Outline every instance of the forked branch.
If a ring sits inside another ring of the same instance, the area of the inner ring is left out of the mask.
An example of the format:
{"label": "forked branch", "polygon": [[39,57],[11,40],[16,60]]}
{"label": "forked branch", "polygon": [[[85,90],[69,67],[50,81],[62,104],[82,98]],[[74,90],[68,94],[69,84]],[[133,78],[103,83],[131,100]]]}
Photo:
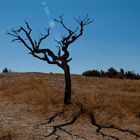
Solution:
{"label": "forked branch", "polygon": [[[93,20],[91,20],[88,16],[87,14],[86,17],[82,18],[78,17],[79,18],[74,18],[74,20],[78,23],[78,27],[74,30],[69,29],[65,24],[63,20],[63,18],[64,17],[60,16],[60,19],[55,19],[54,21],[62,25],[63,28],[68,31],[68,35],[66,36],[62,36],[62,37],[61,41],[57,41],[61,48],[62,47],[66,47],[66,48],[72,43],[77,40],[81,35],[82,37],[83,31],[85,26],[93,22]],[[79,28],[79,32],[78,30]]]}
{"label": "forked branch", "polygon": [[21,27],[18,29],[13,28],[8,32],[6,33],[9,35],[15,38],[12,41],[12,42],[17,41],[21,42],[29,51],[30,54],[39,59],[44,61],[48,61],[46,62],[50,64],[55,64],[59,66],[59,67],[63,67],[62,66],[59,62],[59,58],[49,49],[48,48],[46,49],[40,49],[41,44],[43,40],[47,39],[47,38],[50,34],[50,28],[46,29],[46,34],[41,34],[41,37],[37,40],[39,41],[34,40],[34,42],[31,36],[32,30],[28,22],[26,21],[25,20],[26,28],[22,27]]}

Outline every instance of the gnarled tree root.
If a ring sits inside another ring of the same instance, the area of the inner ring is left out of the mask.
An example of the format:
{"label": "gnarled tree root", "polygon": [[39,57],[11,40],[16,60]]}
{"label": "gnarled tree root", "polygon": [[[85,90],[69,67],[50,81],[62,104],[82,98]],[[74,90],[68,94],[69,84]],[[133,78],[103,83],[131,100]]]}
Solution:
{"label": "gnarled tree root", "polygon": [[[87,110],[82,107],[78,107],[80,108],[78,112],[68,121],[67,122],[55,125],[55,124],[50,127],[52,128],[48,131],[51,132],[47,135],[44,135],[44,137],[49,137],[53,136],[56,140],[60,140],[61,138],[61,137],[58,133],[58,131],[60,131],[70,136],[72,139],[77,138],[84,140],[86,140],[86,138],[76,134],[73,134],[73,133],[69,131],[64,128],[66,126],[73,125],[82,114],[87,115],[90,119],[91,124],[96,127],[96,135],[100,135],[104,138],[115,140],[119,140],[119,138],[120,137],[109,134],[107,134],[102,130],[108,129],[112,130],[116,130],[123,133],[126,133],[132,136],[136,137],[136,139],[140,139],[140,135],[133,131],[128,129],[123,129],[118,127],[114,125],[107,125],[109,126],[102,125],[98,123],[97,122],[95,117],[93,113],[89,113]],[[39,124],[42,125],[47,125],[52,123],[55,119],[57,117],[65,113],[65,111],[61,111],[63,112],[58,112],[53,115],[52,116],[48,118],[47,122],[45,123]]]}
{"label": "gnarled tree root", "polygon": [[[63,127],[71,125],[73,125],[80,116],[82,114],[82,110],[80,108],[79,112],[76,113],[68,122],[56,125],[51,126],[50,134],[43,136],[46,137],[54,136],[56,140],[59,140],[60,139],[60,135],[57,134],[58,129],[59,130],[67,134],[73,139],[75,137],[79,138],[83,140],[85,140],[87,139],[79,135],[75,134],[74,134],[71,132],[70,132],[63,128]],[[63,114],[65,112],[60,112],[56,113],[52,116],[49,118],[48,119],[47,123],[43,123],[42,125],[49,124],[58,116]]]}
{"label": "gnarled tree root", "polygon": [[125,133],[129,133],[129,134],[134,136],[139,139],[140,139],[140,135],[139,135],[133,131],[132,130],[124,129],[118,127],[113,125],[108,126],[100,125],[96,122],[95,116],[91,113],[89,114],[91,121],[92,125],[96,126],[98,128],[96,130],[97,134],[100,134],[104,137],[109,137],[115,140],[119,140],[120,139],[114,136],[108,135],[102,132],[101,130],[104,129],[112,129],[120,131]]}

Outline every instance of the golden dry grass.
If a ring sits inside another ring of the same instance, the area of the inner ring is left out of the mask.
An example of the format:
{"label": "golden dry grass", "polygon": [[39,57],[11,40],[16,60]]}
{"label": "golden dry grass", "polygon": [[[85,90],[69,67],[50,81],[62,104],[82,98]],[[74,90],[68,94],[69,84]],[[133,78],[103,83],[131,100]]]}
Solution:
{"label": "golden dry grass", "polygon": [[[73,112],[77,111],[77,105],[83,106],[88,112],[93,112],[98,122],[102,124],[114,124],[121,127],[126,128],[130,128],[133,130],[139,131],[140,127],[140,80],[115,79],[102,78],[84,77],[85,76],[72,75],[72,99],[73,105],[68,108],[67,114],[73,114]],[[0,112],[5,112],[3,110],[12,111],[8,113],[16,112],[17,116],[23,116],[25,112],[29,112],[35,114],[47,114],[64,109],[63,106],[64,79],[62,74],[54,74],[32,73],[13,73],[9,74],[0,74],[0,108],[1,108]],[[12,108],[13,105],[16,105],[16,108]]]}
{"label": "golden dry grass", "polygon": [[14,131],[16,131],[10,128],[1,127],[0,130],[0,140],[17,140],[18,138]]}
{"label": "golden dry grass", "polygon": [[[37,111],[41,111],[46,112],[50,110],[52,110],[53,109],[49,107],[51,106],[55,106],[62,102],[62,96],[59,96],[59,91],[54,90],[54,88],[50,85],[48,84],[48,80],[46,76],[36,74],[32,74],[28,73],[29,74],[8,74],[2,75],[0,85],[0,93],[1,91],[0,98],[1,100],[5,99],[10,102],[17,104],[23,104],[28,106],[32,108],[32,107]],[[56,96],[57,98],[57,99],[55,98]],[[3,77],[4,75],[4,79]]]}
{"label": "golden dry grass", "polygon": [[[79,86],[81,82],[81,88],[76,88],[74,84],[75,89],[74,90],[75,94],[74,96],[75,102],[79,102],[85,106],[88,110],[93,112],[101,123],[111,124],[124,125],[127,127],[128,124],[140,126],[140,81],[136,80],[112,79],[104,78],[106,79],[99,78],[79,77],[77,75],[77,78],[73,78],[79,80]],[[77,83],[77,87],[78,87],[78,83]],[[79,91],[80,95],[78,93]]]}

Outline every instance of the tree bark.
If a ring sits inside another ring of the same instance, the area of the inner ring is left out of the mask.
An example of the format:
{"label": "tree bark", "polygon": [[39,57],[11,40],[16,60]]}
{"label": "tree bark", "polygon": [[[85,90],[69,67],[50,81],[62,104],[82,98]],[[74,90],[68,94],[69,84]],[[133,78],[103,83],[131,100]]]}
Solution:
{"label": "tree bark", "polygon": [[65,79],[65,87],[64,100],[64,105],[68,105],[71,104],[71,82],[70,69],[68,65],[67,64],[64,71]]}

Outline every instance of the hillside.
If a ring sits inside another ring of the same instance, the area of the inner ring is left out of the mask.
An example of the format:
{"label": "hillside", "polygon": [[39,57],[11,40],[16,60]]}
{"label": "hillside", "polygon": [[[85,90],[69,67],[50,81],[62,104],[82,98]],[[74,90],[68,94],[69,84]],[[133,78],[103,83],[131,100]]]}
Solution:
{"label": "hillside", "polygon": [[139,140],[140,138],[140,80],[114,79],[103,78],[83,77],[85,76],[72,75],[72,98],[73,104],[68,107],[64,107],[63,104],[64,78],[62,74],[54,74],[32,73],[11,73],[7,74],[0,74],[0,140]]}

